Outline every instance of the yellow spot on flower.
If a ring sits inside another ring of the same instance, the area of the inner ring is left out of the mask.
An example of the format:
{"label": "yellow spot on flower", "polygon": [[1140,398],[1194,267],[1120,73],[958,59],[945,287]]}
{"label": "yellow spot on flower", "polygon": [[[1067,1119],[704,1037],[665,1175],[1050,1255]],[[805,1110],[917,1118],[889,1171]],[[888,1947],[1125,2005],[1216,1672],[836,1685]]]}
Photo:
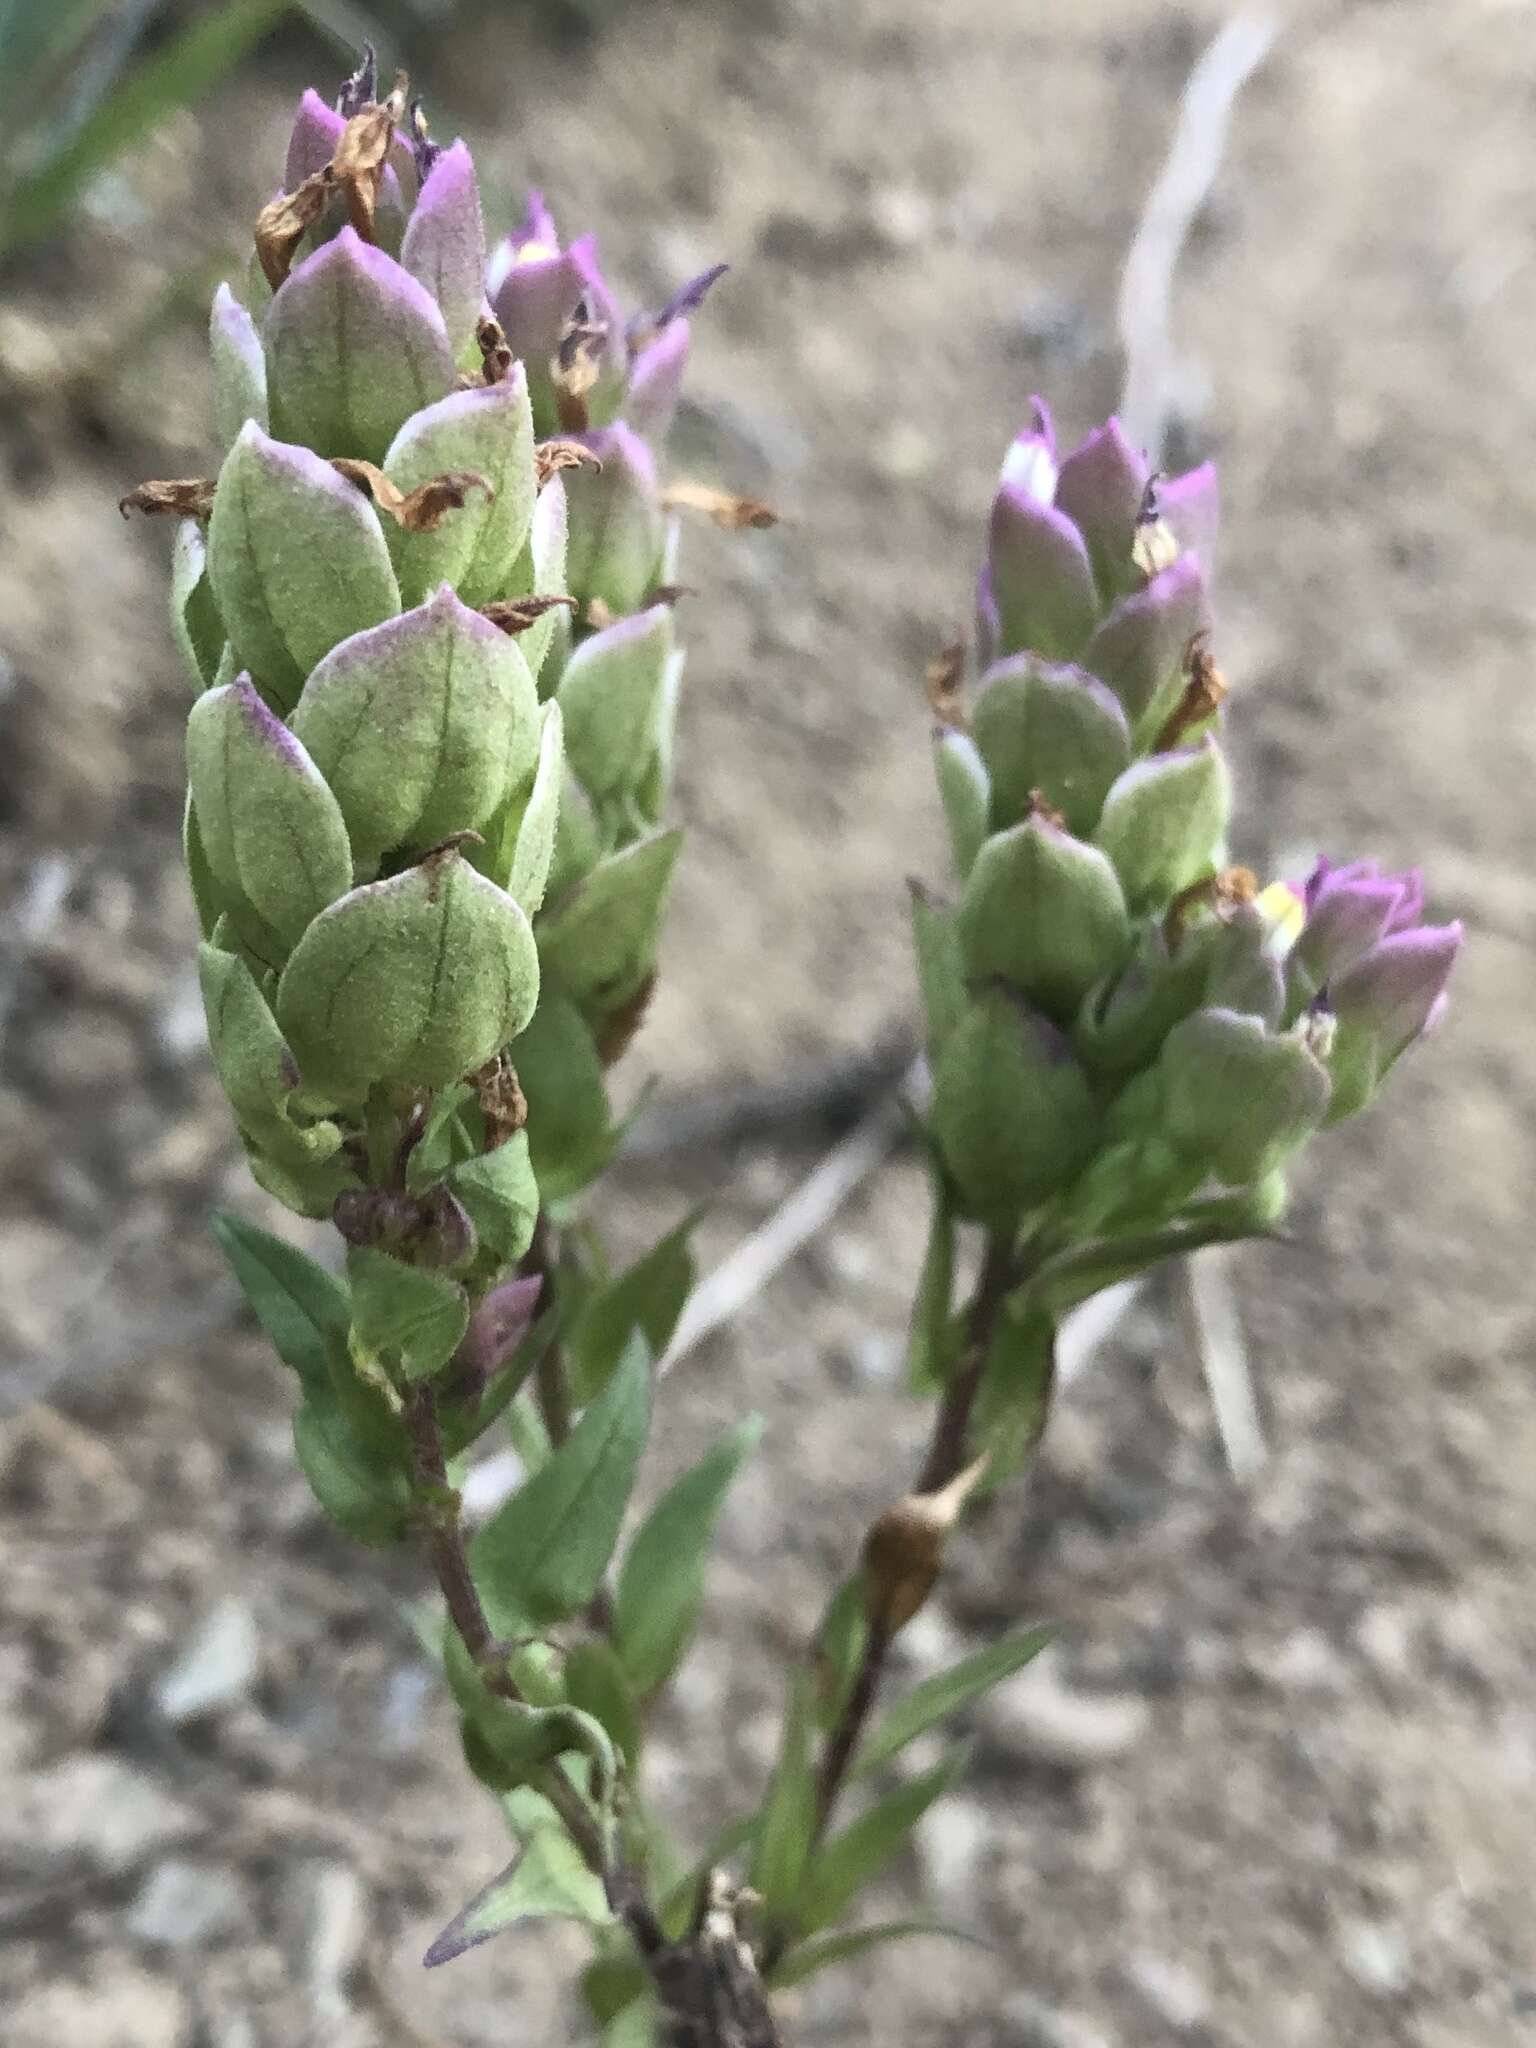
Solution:
{"label": "yellow spot on flower", "polygon": [[1255,899],[1256,906],[1270,928],[1267,949],[1272,957],[1283,958],[1294,947],[1302,932],[1306,919],[1304,898],[1287,882],[1277,881],[1262,890]]}

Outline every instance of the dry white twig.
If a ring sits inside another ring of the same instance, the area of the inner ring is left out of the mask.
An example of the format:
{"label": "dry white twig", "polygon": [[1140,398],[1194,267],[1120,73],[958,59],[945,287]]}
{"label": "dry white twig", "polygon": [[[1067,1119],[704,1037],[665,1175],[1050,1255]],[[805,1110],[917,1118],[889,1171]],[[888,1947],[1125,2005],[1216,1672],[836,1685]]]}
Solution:
{"label": "dry white twig", "polygon": [[1242,11],[1226,22],[1192,69],[1181,98],[1178,123],[1165,164],[1149,194],[1124,267],[1117,312],[1120,341],[1125,358],[1125,379],[1119,415],[1131,444],[1144,448],[1155,467],[1161,459],[1176,378],[1177,357],[1169,327],[1173,276],[1193,221],[1209,194],[1220,164],[1232,107],[1239,90],[1268,53],[1279,27],[1268,12]]}
{"label": "dry white twig", "polygon": [[1267,1452],[1232,1275],[1235,1246],[1209,1250],[1183,1261],[1180,1276],[1183,1318],[1199,1358],[1216,1425],[1231,1475],[1240,1482],[1253,1478],[1267,1460]]}
{"label": "dry white twig", "polygon": [[777,1209],[701,1282],[690,1298],[671,1343],[657,1370],[660,1376],[717,1329],[730,1320],[816,1236],[895,1146],[906,1123],[905,1101],[921,1098],[928,1086],[926,1062],[919,1057],[896,1090],[878,1100]]}

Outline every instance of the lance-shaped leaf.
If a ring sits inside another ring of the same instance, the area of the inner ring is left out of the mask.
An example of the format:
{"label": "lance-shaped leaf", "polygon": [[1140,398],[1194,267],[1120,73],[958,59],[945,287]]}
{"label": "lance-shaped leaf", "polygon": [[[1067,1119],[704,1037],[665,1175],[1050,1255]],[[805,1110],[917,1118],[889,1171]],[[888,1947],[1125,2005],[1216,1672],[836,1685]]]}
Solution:
{"label": "lance-shaped leaf", "polygon": [[265,705],[247,676],[202,695],[193,708],[187,730],[188,775],[204,850],[214,878],[223,889],[243,895],[285,942],[294,942],[318,913],[347,891],[353,869],[347,833],[337,801],[300,741]]}
{"label": "lance-shaped leaf", "polygon": [[991,790],[986,766],[971,735],[946,726],[937,731],[933,741],[935,770],[957,875],[963,880],[969,873],[988,833],[991,811]]}
{"label": "lance-shaped leaf", "polygon": [[755,1836],[749,1882],[772,1913],[793,1919],[815,1830],[816,1786],[811,1750],[815,1719],[815,1686],[812,1673],[801,1668],[792,1678],[775,1770],[766,1795]]}
{"label": "lance-shaped leaf", "polygon": [[276,292],[265,321],[269,405],[275,433],[327,455],[381,462],[397,431],[412,414],[446,396],[454,382],[454,360],[443,318],[431,293],[384,251],[364,242],[350,226],[303,261]]}
{"label": "lance-shaped leaf", "polygon": [[468,1324],[468,1302],[464,1289],[442,1272],[405,1264],[376,1249],[353,1247],[348,1256],[353,1343],[362,1354],[413,1381],[429,1377],[449,1361]]}
{"label": "lance-shaped leaf", "polygon": [[543,903],[555,851],[561,795],[565,779],[562,714],[558,702],[551,701],[543,708],[537,768],[527,789],[510,799],[501,826],[502,864],[509,892],[531,918]]}
{"label": "lance-shaped leaf", "polygon": [[645,442],[620,422],[584,437],[602,468],[585,465],[568,471],[565,478],[568,527],[566,567],[571,591],[587,602],[596,599],[617,616],[636,612],[659,581],[666,526],[653,457]]}
{"label": "lance-shaped leaf", "polygon": [[210,344],[213,372],[216,427],[220,444],[226,449],[234,442],[247,420],[253,420],[264,430],[268,425],[266,366],[261,338],[249,312],[234,296],[227,284],[221,284],[215,294],[210,321]]}
{"label": "lance-shaped leaf", "polygon": [[569,1350],[575,1370],[577,1399],[588,1400],[608,1381],[636,1332],[642,1337],[653,1362],[663,1356],[697,1277],[689,1242],[699,1217],[691,1214],[620,1275],[598,1288],[587,1297],[569,1332]]}
{"label": "lance-shaped leaf", "polygon": [[604,1010],[618,1006],[632,994],[650,967],[672,870],[682,841],[679,830],[650,835],[600,862],[586,877],[548,906],[541,918],[539,932],[540,954],[551,980],[582,1004]]}
{"label": "lance-shaped leaf", "polygon": [[933,1726],[962,1709],[1030,1662],[1050,1642],[1053,1631],[1043,1625],[1003,1638],[917,1685],[907,1696],[885,1714],[858,1753],[854,1770],[861,1775],[883,1766]]}
{"label": "lance-shaped leaf", "polygon": [[1066,1185],[1088,1160],[1097,1144],[1102,1120],[1083,1073],[1058,1032],[1009,991],[995,986],[981,992],[950,1036],[936,1066],[931,1128],[969,1214],[1000,1222],[1009,1221]]}
{"label": "lance-shaped leaf", "polygon": [[631,1683],[642,1696],[654,1692],[669,1677],[690,1641],[704,1594],[705,1571],[715,1527],[732,1481],[761,1436],[761,1419],[749,1416],[710,1450],[663,1494],[630,1543],[618,1583],[615,1604],[615,1642]]}
{"label": "lance-shaped leaf", "polygon": [[650,763],[674,639],[671,608],[660,604],[592,635],[570,656],[560,681],[557,698],[564,722],[566,759],[590,796],[600,804],[637,789]]}
{"label": "lance-shaped leaf", "polygon": [[1201,564],[1193,557],[1182,557],[1153,577],[1144,590],[1124,598],[1098,627],[1081,656],[1082,666],[1107,685],[1119,702],[1134,729],[1138,744],[1149,744],[1176,701],[1182,687],[1185,659],[1193,638],[1210,624]]}
{"label": "lance-shaped leaf", "polygon": [[584,1412],[567,1440],[477,1534],[470,1549],[473,1575],[494,1634],[511,1637],[570,1617],[592,1600],[613,1553],[646,1440],[650,1409],[650,1367],[644,1344],[636,1342],[597,1400]]}
{"label": "lance-shaped leaf", "polygon": [[1131,761],[1130,734],[1126,719],[1110,690],[1080,668],[1043,662],[1024,654],[996,664],[983,678],[973,712],[973,735],[991,780],[992,823],[1000,828],[1017,822],[1026,814],[1036,793],[1061,815],[1069,830],[1081,836],[1093,830],[1109,786]]}
{"label": "lance-shaped leaf", "polygon": [[311,673],[293,715],[293,725],[337,797],[358,865],[366,871],[388,850],[421,850],[487,823],[513,781],[531,770],[537,744],[538,712],[536,689],[515,643],[463,604],[446,583],[428,602],[340,644]]}
{"label": "lance-shaped leaf", "polygon": [[610,1738],[613,1747],[633,1770],[642,1746],[641,1716],[634,1686],[614,1646],[605,1637],[593,1636],[576,1645],[567,1655],[563,1674],[569,1706],[589,1728],[594,1723]]}
{"label": "lance-shaped leaf", "polygon": [[307,1397],[319,1402],[326,1398],[331,1382],[331,1358],[345,1352],[351,1310],[345,1286],[332,1274],[294,1246],[231,1211],[216,1210],[211,1217],[212,1230],[246,1298],[282,1361],[296,1373]]}
{"label": "lance-shaped leaf", "polygon": [[195,811],[189,790],[185,801],[183,815],[183,851],[190,891],[197,914],[202,939],[209,939],[225,914],[226,905],[208,866]]}
{"label": "lance-shaped leaf", "polygon": [[524,1130],[491,1151],[456,1166],[448,1176],[448,1186],[469,1214],[484,1248],[495,1253],[501,1267],[511,1266],[527,1252],[538,1216],[540,1197],[531,1162],[527,1134]]}
{"label": "lance-shaped leaf", "polygon": [[270,701],[280,710],[292,705],[309,670],[338,642],[399,612],[398,587],[376,513],[366,497],[308,449],[271,440],[254,422],[247,422],[221,468],[208,535],[208,573],[220,613],[232,643]]}
{"label": "lance-shaped leaf", "polygon": [[207,575],[207,549],[203,531],[196,519],[180,520],[173,544],[171,570],[171,631],[194,689],[199,692],[214,683],[225,646],[225,634]]}
{"label": "lance-shaped leaf", "polygon": [[957,917],[958,931],[966,972],[973,981],[1000,977],[1057,1020],[1068,1021],[1090,987],[1119,968],[1131,949],[1131,931],[1124,897],[1113,866],[1104,853],[1063,831],[1040,815],[986,841],[973,869]]}
{"label": "lance-shaped leaf", "polygon": [[404,232],[400,263],[432,294],[441,312],[454,358],[458,358],[472,339],[484,299],[485,239],[479,191],[471,153],[460,139],[439,154],[423,182]]}
{"label": "lance-shaped leaf", "polygon": [[952,1196],[939,1162],[930,1156],[931,1204],[929,1233],[911,1313],[905,1364],[907,1384],[916,1393],[927,1395],[937,1391],[947,1380],[953,1361],[953,1302],[958,1226]]}
{"label": "lance-shaped leaf", "polygon": [[378,1081],[438,1088],[482,1066],[527,1024],[537,1002],[539,966],[531,929],[517,904],[449,849],[390,879],[352,890],[310,925],[285,967],[278,990],[277,1017],[310,1085],[335,1087],[353,1097]]}
{"label": "lance-shaped leaf", "polygon": [[962,1749],[891,1793],[832,1838],[817,1852],[806,1874],[803,1891],[795,1906],[795,1920],[808,1934],[840,1921],[860,1891],[906,1846],[920,1818],[957,1782],[969,1759]]}
{"label": "lance-shaped leaf", "polygon": [[912,1919],[859,1928],[842,1935],[826,1935],[794,1944],[767,1979],[774,1990],[787,1989],[804,1982],[827,1968],[854,1960],[875,1948],[923,1936],[938,1937],[984,1949],[987,1944],[971,1932],[929,1919]]}
{"label": "lance-shaped leaf", "polygon": [[299,1083],[299,1071],[263,994],[243,960],[204,943],[199,949],[199,975],[212,1055],[219,1079],[241,1123],[254,1135],[299,1162],[327,1158],[338,1150],[342,1137],[334,1124],[326,1122],[301,1127],[290,1121],[290,1102]]}
{"label": "lance-shaped leaf", "polygon": [[487,488],[471,490],[463,507],[449,514],[433,530],[412,532],[394,525],[387,538],[396,564],[404,603],[414,603],[444,580],[453,584],[467,605],[480,606],[506,594],[512,569],[527,538],[534,501],[533,429],[524,368],[516,364],[508,376],[496,385],[451,393],[408,418],[391,443],[382,467],[406,494],[440,475],[458,471],[483,477]]}
{"label": "lance-shaped leaf", "polygon": [[1195,747],[1158,755],[1132,766],[1116,782],[1107,795],[1094,842],[1108,855],[1118,872],[1133,914],[1168,902],[1173,896],[1219,867],[1224,857],[1226,832],[1231,806],[1231,785],[1225,762],[1212,739]]}

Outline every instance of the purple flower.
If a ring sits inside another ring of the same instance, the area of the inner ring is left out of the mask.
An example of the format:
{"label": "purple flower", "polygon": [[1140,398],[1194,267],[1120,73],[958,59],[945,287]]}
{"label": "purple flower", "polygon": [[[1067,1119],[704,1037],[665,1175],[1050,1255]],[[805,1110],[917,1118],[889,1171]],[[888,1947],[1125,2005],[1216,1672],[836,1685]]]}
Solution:
{"label": "purple flower", "polygon": [[1383,874],[1376,862],[1367,860],[1339,866],[1321,858],[1300,891],[1306,920],[1296,948],[1296,958],[1319,987],[1343,971],[1389,934],[1405,929],[1418,921],[1423,905],[1422,885],[1417,869],[1400,874]]}
{"label": "purple flower", "polygon": [[1447,1003],[1446,986],[1464,937],[1461,924],[1431,925],[1422,920],[1423,890],[1417,870],[1385,875],[1372,860],[1337,866],[1321,859],[1299,893],[1306,919],[1289,963],[1293,1009],[1306,1004],[1332,1038],[1328,1061],[1335,1081],[1330,1122],[1355,1113],[1373,1098],[1392,1063],[1439,1021]]}
{"label": "purple flower", "polygon": [[1080,663],[1115,690],[1143,745],[1151,739],[1177,700],[1190,641],[1207,623],[1202,560],[1215,542],[1215,476],[1209,465],[1166,483],[1159,482],[1113,417],[1062,458],[1049,409],[1036,397],[1030,422],[1017,434],[1005,457],[991,518],[988,551],[978,590],[978,630],[981,664],[1022,651]]}
{"label": "purple flower", "polygon": [[488,1291],[472,1312],[468,1327],[456,1353],[456,1363],[481,1385],[510,1359],[530,1329],[542,1285],[540,1275],[512,1279]]}

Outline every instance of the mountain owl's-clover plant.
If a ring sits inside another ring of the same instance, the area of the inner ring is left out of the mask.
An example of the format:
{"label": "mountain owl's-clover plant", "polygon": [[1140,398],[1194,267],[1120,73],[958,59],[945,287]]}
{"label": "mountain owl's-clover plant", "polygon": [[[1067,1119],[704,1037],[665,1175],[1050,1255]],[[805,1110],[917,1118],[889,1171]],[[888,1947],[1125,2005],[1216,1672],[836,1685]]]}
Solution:
{"label": "mountain owl's-clover plant", "polygon": [[[937,780],[955,857],[951,890],[914,889],[915,944],[933,1092],[923,1120],[934,1215],[911,1326],[911,1381],[934,1415],[920,1472],[881,1516],[790,1674],[781,1749],[769,1782],[702,1852],[671,1843],[646,1801],[645,1727],[697,1624],[713,1527],[757,1428],[745,1417],[631,1529],[627,1505],[647,1439],[655,1373],[693,1282],[686,1224],[621,1274],[606,1271],[574,1206],[618,1145],[604,1076],[642,1025],[679,837],[665,817],[682,659],[674,627],[674,504],[757,526],[767,510],[664,475],[665,440],[710,270],[650,315],[621,315],[588,235],[564,246],[541,197],[489,254],[470,151],[437,143],[402,83],[381,97],[371,54],[333,106],[306,93],[245,279],[218,292],[210,322],[218,477],[144,485],[124,503],[176,513],[171,623],[191,681],[185,834],[211,1051],[257,1182],[298,1216],[335,1223],[342,1257],[323,1265],[233,1213],[215,1227],[252,1306],[299,1383],[295,1449],[321,1509],[359,1542],[423,1546],[443,1598],[429,1634],[457,1708],[467,1766],[502,1804],[515,1845],[511,1864],[453,1917],[427,1958],[438,1964],[528,1917],[584,1920],[595,1944],[584,1986],[594,2025],[616,2042],[773,2043],[772,1991],[912,1927],[844,1927],[850,1908],[964,1766],[960,1751],[903,1774],[902,1752],[1038,1651],[1045,1632],[1028,1626],[880,1708],[889,1645],[930,1596],[967,1497],[1005,1481],[1046,1427],[1059,1320],[1092,1292],[1175,1255],[1268,1232],[1285,1210],[1287,1169],[1313,1132],[1361,1110],[1440,1011],[1461,931],[1424,923],[1419,879],[1359,862],[1264,886],[1229,858],[1233,803],[1208,587],[1217,516],[1213,471],[1160,479],[1112,420],[1063,458],[1043,403],[1006,452],[979,582],[974,676],[957,650],[930,674]],[[459,1491],[469,1452],[504,1425],[523,1457],[523,1482],[471,1535]]]}

